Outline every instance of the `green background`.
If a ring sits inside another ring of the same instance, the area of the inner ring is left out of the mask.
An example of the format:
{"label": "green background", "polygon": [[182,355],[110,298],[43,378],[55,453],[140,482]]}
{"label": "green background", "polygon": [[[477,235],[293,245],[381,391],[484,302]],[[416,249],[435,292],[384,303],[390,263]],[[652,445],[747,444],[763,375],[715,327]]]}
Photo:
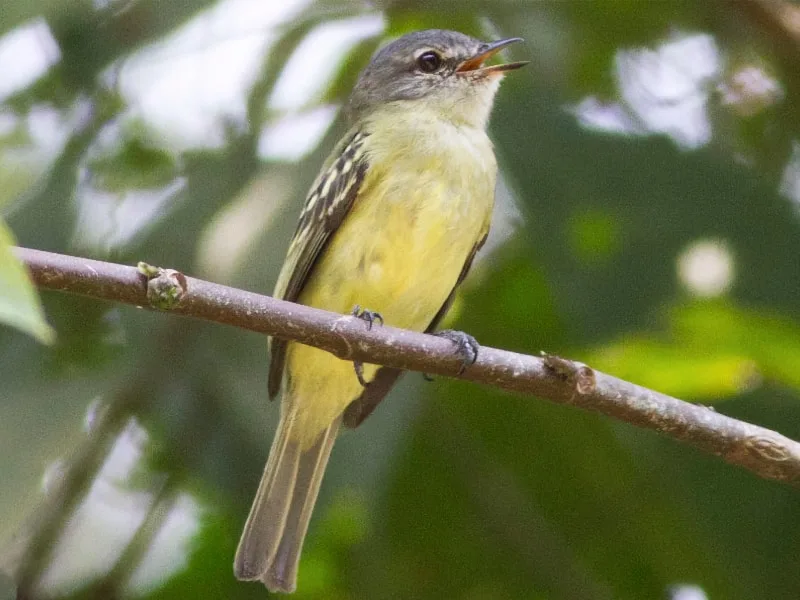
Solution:
{"label": "green background", "polygon": [[[467,281],[450,323],[489,345],[530,353],[544,350],[579,360],[610,373],[800,439],[800,37],[760,0],[611,1],[308,2],[278,26],[248,89],[244,123],[222,122],[223,140],[216,148],[181,148],[145,119],[119,121],[133,109],[109,79],[116,69],[215,5],[209,2],[2,0],[0,37],[39,17],[49,27],[61,57],[46,74],[2,101],[0,112],[16,125],[0,129],[0,210],[18,245],[132,264],[144,261],[261,293],[270,293],[306,189],[344,125],[338,118],[314,151],[296,162],[266,159],[257,151],[261,132],[282,115],[267,102],[288,58],[299,48],[304,63],[333,60],[300,44],[318,27],[364,14],[383,16],[386,38],[423,27],[447,27],[484,37],[521,36],[527,40],[511,54],[532,64],[503,82],[491,126],[507,194],[504,227]],[[306,545],[297,598],[631,598],[664,598],[695,585],[712,599],[800,598],[800,494],[649,432],[596,415],[470,384],[409,374],[363,427],[337,442]],[[257,598],[267,594],[260,585],[235,582],[230,563],[266,456],[279,407],[266,403],[266,343],[260,335],[123,306],[44,293],[44,312],[57,337],[49,347],[12,327],[0,327],[0,540],[0,565],[17,575],[19,597]],[[178,183],[179,188],[130,239],[91,244],[75,233],[94,192],[120,201],[129,193]],[[732,262],[729,288],[711,297],[693,293],[679,278],[679,256],[701,241],[715,243]],[[0,229],[1,302],[13,307],[5,321],[48,338],[7,251],[8,237]],[[69,123],[64,146],[48,160],[20,168],[14,158],[39,143],[24,123],[45,106]],[[314,105],[341,102],[381,38],[372,36],[350,48]],[[244,205],[265,216],[255,232],[219,225]],[[107,474],[114,446],[134,439],[125,477]],[[591,103],[616,115],[616,128],[591,126],[578,113]],[[169,574],[141,588],[132,583],[147,560],[166,566]],[[173,515],[181,513],[192,526],[181,544],[164,543]],[[70,561],[56,564],[55,545],[71,537]],[[14,597],[16,585],[0,575],[0,596]],[[55,571],[73,583],[56,589],[46,583]],[[220,239],[239,250],[231,260],[211,240]],[[117,539],[114,554],[99,549],[108,539]]]}

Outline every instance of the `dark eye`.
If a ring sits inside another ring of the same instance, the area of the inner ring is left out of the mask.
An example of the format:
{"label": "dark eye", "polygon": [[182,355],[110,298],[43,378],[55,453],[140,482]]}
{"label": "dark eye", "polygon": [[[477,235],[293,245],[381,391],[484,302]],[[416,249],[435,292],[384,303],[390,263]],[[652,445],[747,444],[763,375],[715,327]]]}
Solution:
{"label": "dark eye", "polygon": [[417,59],[417,64],[420,70],[426,73],[432,73],[438,70],[442,64],[442,57],[436,52],[431,50],[422,53]]}

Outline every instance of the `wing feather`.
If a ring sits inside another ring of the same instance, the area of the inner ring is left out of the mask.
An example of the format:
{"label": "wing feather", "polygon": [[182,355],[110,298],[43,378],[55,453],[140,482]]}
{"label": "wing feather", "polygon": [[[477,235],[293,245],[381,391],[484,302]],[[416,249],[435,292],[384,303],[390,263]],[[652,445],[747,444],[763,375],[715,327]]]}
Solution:
{"label": "wing feather", "polygon": [[[338,229],[357,197],[368,168],[364,147],[364,142],[368,134],[362,131],[356,131],[346,135],[330,156],[327,168],[323,169],[311,189],[299,218],[298,224],[275,288],[274,297],[290,301],[297,301],[314,267],[334,232]],[[286,341],[272,337],[270,341],[270,353],[271,357],[268,382],[269,395],[273,399],[279,391],[285,362]]]}

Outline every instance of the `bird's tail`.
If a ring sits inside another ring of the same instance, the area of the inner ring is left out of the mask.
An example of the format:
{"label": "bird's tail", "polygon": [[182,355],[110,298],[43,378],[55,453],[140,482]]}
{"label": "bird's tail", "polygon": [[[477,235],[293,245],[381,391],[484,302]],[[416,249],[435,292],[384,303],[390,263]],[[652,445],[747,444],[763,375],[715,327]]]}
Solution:
{"label": "bird's tail", "polygon": [[337,418],[310,447],[304,447],[302,436],[291,435],[298,422],[289,415],[282,415],[262,478],[238,547],[234,563],[234,573],[239,580],[261,580],[271,592],[291,593],[295,590],[298,566],[301,550],[320,485],[341,420]]}

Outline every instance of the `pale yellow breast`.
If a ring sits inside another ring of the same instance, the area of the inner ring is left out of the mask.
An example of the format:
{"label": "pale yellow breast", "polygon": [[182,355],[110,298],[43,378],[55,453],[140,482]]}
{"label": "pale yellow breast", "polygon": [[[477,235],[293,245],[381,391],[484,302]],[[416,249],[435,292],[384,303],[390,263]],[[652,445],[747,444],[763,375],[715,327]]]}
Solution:
{"label": "pale yellow breast", "polygon": [[[496,167],[490,143],[483,131],[457,128],[434,119],[427,121],[416,114],[409,122],[401,118],[391,120],[391,126],[372,133],[368,139],[367,152],[370,167],[356,202],[318,262],[299,299],[300,303],[346,314],[357,304],[381,313],[388,325],[420,331],[425,330],[446,301],[475,245],[488,229],[493,203]],[[312,441],[362,390],[350,364],[322,351],[297,344],[288,345],[286,366],[291,384],[286,399]],[[366,373],[369,379],[376,369],[368,367]]]}

